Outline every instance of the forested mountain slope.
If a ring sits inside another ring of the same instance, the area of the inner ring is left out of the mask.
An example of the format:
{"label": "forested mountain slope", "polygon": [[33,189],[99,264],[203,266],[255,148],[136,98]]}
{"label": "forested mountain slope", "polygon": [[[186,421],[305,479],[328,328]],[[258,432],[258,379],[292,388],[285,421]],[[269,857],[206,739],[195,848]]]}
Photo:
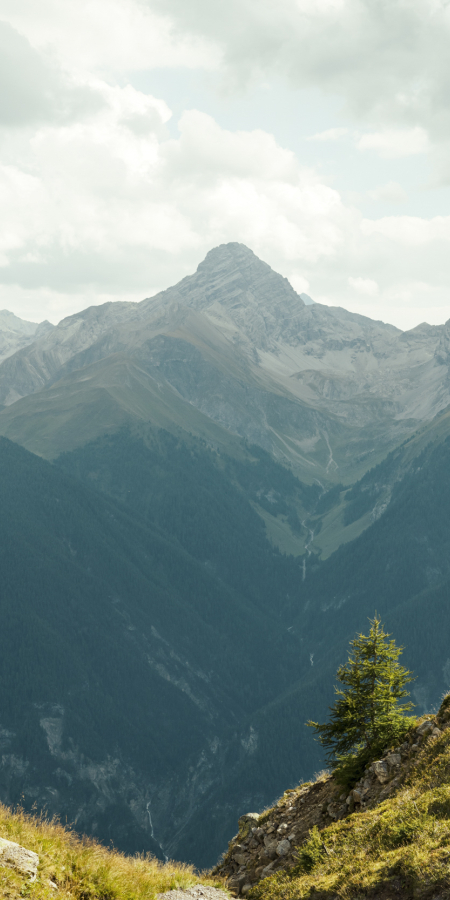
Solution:
{"label": "forested mountain slope", "polygon": [[415,691],[420,707],[425,709],[437,701],[442,691],[450,686],[450,658],[447,637],[450,596],[450,438],[430,444],[416,457],[405,459],[411,450],[408,445],[370,473],[350,493],[348,508],[350,515],[360,514],[376,502],[377,489],[389,492],[390,500],[383,513],[355,540],[341,547],[324,562],[310,562],[309,575],[304,584],[304,608],[296,618],[296,627],[307,633],[314,644],[317,663],[326,655],[330,641],[337,641],[351,629],[363,629],[366,619],[376,610],[407,649],[408,662],[418,675]]}
{"label": "forested mountain slope", "polygon": [[297,596],[302,575],[302,563],[269,550],[263,519],[255,510],[269,518],[285,520],[299,537],[304,530],[301,519],[315,507],[321,492],[319,487],[303,484],[259,447],[248,448],[241,459],[210,450],[193,438],[188,443],[165,431],[144,429],[137,431],[123,429],[57,458],[57,465],[95,489],[119,501],[146,522],[156,524],[227,584],[253,598],[256,603],[276,614],[285,607],[287,595]]}
{"label": "forested mountain slope", "polygon": [[[36,804],[73,820],[79,828],[131,851],[147,849],[160,853],[158,842],[171,844],[171,855],[183,856],[180,847],[191,816],[200,809],[212,785],[227,785],[237,761],[252,752],[251,714],[284,691],[303,666],[297,640],[286,630],[283,594],[245,590],[245,571],[236,587],[216,573],[216,561],[207,566],[186,552],[178,539],[61,471],[3,438],[0,444],[0,551],[2,572],[0,654],[2,764],[0,770],[1,800]],[[259,518],[237,491],[234,513],[229,499],[229,520],[221,535],[241,521],[240,541],[243,566],[245,562],[245,530],[249,530],[248,558],[261,566],[260,579],[273,584],[279,577],[280,557],[266,541]],[[192,845],[192,858],[201,863],[213,859],[221,847]]]}

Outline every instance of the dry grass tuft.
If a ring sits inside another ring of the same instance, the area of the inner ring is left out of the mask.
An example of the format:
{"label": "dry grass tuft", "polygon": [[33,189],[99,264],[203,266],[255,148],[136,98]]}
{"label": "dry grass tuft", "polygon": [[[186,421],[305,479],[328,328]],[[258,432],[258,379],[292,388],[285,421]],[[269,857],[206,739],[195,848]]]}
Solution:
{"label": "dry grass tuft", "polygon": [[0,837],[16,842],[40,855],[40,863],[37,881],[33,883],[8,867],[0,867],[0,895],[2,899],[15,900],[25,897],[41,900],[135,900],[150,900],[157,894],[173,889],[183,889],[200,883],[223,887],[223,882],[204,873],[200,875],[195,872],[192,866],[174,862],[162,863],[150,856],[129,857],[116,851],[107,849],[95,841],[79,837],[56,821],[49,821],[41,817],[32,817],[21,811],[13,812],[0,804]]}

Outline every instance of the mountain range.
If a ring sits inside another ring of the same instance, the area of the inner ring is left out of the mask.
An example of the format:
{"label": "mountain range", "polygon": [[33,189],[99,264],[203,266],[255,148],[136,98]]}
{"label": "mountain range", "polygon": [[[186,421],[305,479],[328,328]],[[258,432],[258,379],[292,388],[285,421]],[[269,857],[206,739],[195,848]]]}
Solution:
{"label": "mountain range", "polygon": [[450,325],[421,325],[408,333],[336,307],[304,302],[287,281],[240,243],[212,249],[193,276],[141,303],[110,303],[90,308],[52,325],[36,326],[0,313],[0,346],[9,347],[0,363],[1,614],[0,800],[34,806],[71,819],[79,829],[131,852],[145,850],[210,866],[225,847],[240,813],[264,807],[285,789],[321,767],[320,753],[304,723],[323,716],[332,697],[333,673],[345,655],[347,642],[377,610],[404,646],[408,665],[416,671],[415,698],[420,710],[436,703],[450,681],[450,658],[446,640],[449,594]]}

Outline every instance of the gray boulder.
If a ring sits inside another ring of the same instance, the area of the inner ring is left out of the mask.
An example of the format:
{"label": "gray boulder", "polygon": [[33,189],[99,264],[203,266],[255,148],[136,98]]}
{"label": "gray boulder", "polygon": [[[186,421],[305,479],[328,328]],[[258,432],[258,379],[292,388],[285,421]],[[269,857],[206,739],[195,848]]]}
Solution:
{"label": "gray boulder", "polygon": [[35,853],[14,842],[0,838],[0,866],[6,866],[14,869],[24,875],[29,876],[32,881],[36,880],[38,866],[39,864],[39,856]]}

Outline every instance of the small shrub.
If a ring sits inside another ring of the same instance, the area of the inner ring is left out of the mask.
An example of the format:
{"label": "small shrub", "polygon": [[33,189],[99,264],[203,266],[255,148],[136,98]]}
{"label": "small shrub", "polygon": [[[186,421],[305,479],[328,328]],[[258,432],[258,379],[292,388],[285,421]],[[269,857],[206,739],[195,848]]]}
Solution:
{"label": "small shrub", "polygon": [[321,836],[316,825],[310,833],[310,837],[307,843],[301,847],[298,857],[298,864],[294,871],[299,874],[304,873],[309,874],[322,860],[325,853],[325,847]]}

